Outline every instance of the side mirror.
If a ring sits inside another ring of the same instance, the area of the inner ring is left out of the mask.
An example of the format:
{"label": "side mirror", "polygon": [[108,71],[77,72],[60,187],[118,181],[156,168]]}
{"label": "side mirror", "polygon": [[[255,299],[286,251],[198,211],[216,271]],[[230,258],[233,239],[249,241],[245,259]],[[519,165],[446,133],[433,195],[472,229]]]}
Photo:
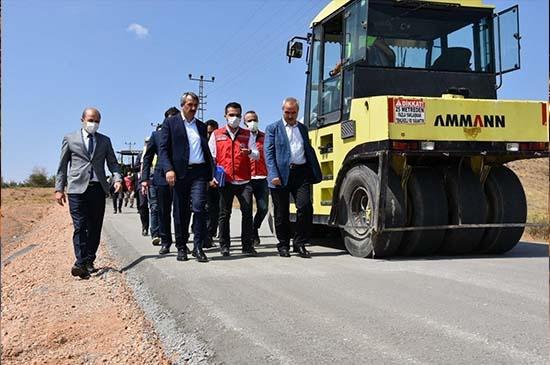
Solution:
{"label": "side mirror", "polygon": [[298,41],[294,41],[292,40],[287,43],[287,50],[288,62],[290,63],[292,58],[301,58],[303,53],[303,43]]}

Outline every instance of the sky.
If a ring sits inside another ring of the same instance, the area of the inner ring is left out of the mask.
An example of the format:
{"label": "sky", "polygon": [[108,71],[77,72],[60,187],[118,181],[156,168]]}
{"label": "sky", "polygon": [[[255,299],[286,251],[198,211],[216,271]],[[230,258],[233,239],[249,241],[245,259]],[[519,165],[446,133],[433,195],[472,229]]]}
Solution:
{"label": "sky", "polygon": [[[232,100],[241,103],[244,110],[255,109],[259,115],[261,129],[280,118],[281,101],[287,96],[294,96],[303,101],[305,92],[306,68],[304,60],[295,60],[289,65],[285,56],[286,42],[293,36],[307,34],[312,19],[329,2],[324,0],[241,0],[231,1],[217,0],[96,1],[73,0],[3,0],[2,5],[2,76],[1,80],[2,174],[4,181],[21,181],[28,177],[34,167],[44,167],[51,176],[56,172],[63,134],[79,129],[82,110],[87,106],[96,106],[103,113],[99,132],[109,135],[116,151],[129,148],[128,143],[136,143],[132,148],[141,148],[145,137],[152,132],[151,123],[162,122],[164,110],[172,106],[179,106],[179,96],[186,91],[198,92],[198,83],[189,80],[188,75],[215,77],[215,83],[205,83],[206,104],[205,119],[213,118],[223,123],[224,106]],[[504,82],[498,98],[544,100],[548,99],[548,0],[492,0],[487,2],[502,10],[519,2],[520,8],[520,30],[522,37],[521,70],[504,75]]]}

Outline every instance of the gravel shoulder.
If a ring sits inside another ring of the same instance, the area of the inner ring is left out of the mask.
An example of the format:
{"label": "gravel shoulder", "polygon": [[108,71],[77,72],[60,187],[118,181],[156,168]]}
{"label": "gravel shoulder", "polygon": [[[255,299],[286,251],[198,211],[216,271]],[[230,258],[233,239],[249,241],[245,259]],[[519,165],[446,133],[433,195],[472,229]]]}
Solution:
{"label": "gravel shoulder", "polygon": [[96,265],[101,270],[89,280],[76,279],[69,274],[74,258],[71,241],[72,225],[67,207],[61,207],[53,203],[52,189],[2,189],[2,266],[1,275],[2,291],[1,324],[2,364],[27,364],[31,363],[52,364],[172,364],[172,359],[167,356],[153,327],[136,301],[123,273],[117,271],[119,264],[106,250],[103,238]]}

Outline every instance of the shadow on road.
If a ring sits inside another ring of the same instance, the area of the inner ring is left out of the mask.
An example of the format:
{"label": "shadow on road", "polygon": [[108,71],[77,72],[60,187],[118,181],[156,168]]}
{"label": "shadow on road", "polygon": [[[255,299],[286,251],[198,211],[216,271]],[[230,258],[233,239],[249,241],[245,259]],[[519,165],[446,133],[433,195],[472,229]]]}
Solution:
{"label": "shadow on road", "polygon": [[155,254],[157,255],[145,255],[138,258],[129,264],[123,267],[118,271],[122,273],[129,270],[141,262],[147,259],[162,259],[172,257],[172,258],[176,256],[175,254],[171,254],[161,255]]}
{"label": "shadow on road", "polygon": [[549,248],[547,244],[543,244],[526,242],[520,242],[510,251],[503,254],[478,254],[454,256],[436,256],[438,255],[430,256],[408,257],[394,257],[385,259],[389,261],[402,261],[425,260],[450,260],[493,259],[525,258],[545,257],[549,257]]}

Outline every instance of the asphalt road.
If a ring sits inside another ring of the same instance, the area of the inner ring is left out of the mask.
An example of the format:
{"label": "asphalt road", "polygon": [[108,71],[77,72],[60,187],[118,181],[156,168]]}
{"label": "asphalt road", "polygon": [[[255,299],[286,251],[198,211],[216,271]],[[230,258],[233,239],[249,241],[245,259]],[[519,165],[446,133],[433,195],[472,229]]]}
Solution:
{"label": "asphalt road", "polygon": [[[206,251],[211,262],[202,264],[195,261],[177,262],[174,253],[160,257],[148,238],[141,236],[138,214],[131,212],[115,215],[109,212],[106,217],[103,236],[111,250],[119,256],[125,273],[134,287],[136,296],[155,325],[168,351],[194,363],[259,364],[263,363],[286,364],[549,364],[549,334],[548,249],[546,245],[522,243],[505,256],[449,257],[379,260],[353,258],[340,249],[317,245],[310,246],[313,259],[282,258],[277,255],[274,240],[265,222],[261,232],[260,256],[255,258],[240,255],[240,242],[235,238],[232,257],[223,258],[216,249]],[[232,219],[232,237],[240,233],[240,212],[234,211]]]}

